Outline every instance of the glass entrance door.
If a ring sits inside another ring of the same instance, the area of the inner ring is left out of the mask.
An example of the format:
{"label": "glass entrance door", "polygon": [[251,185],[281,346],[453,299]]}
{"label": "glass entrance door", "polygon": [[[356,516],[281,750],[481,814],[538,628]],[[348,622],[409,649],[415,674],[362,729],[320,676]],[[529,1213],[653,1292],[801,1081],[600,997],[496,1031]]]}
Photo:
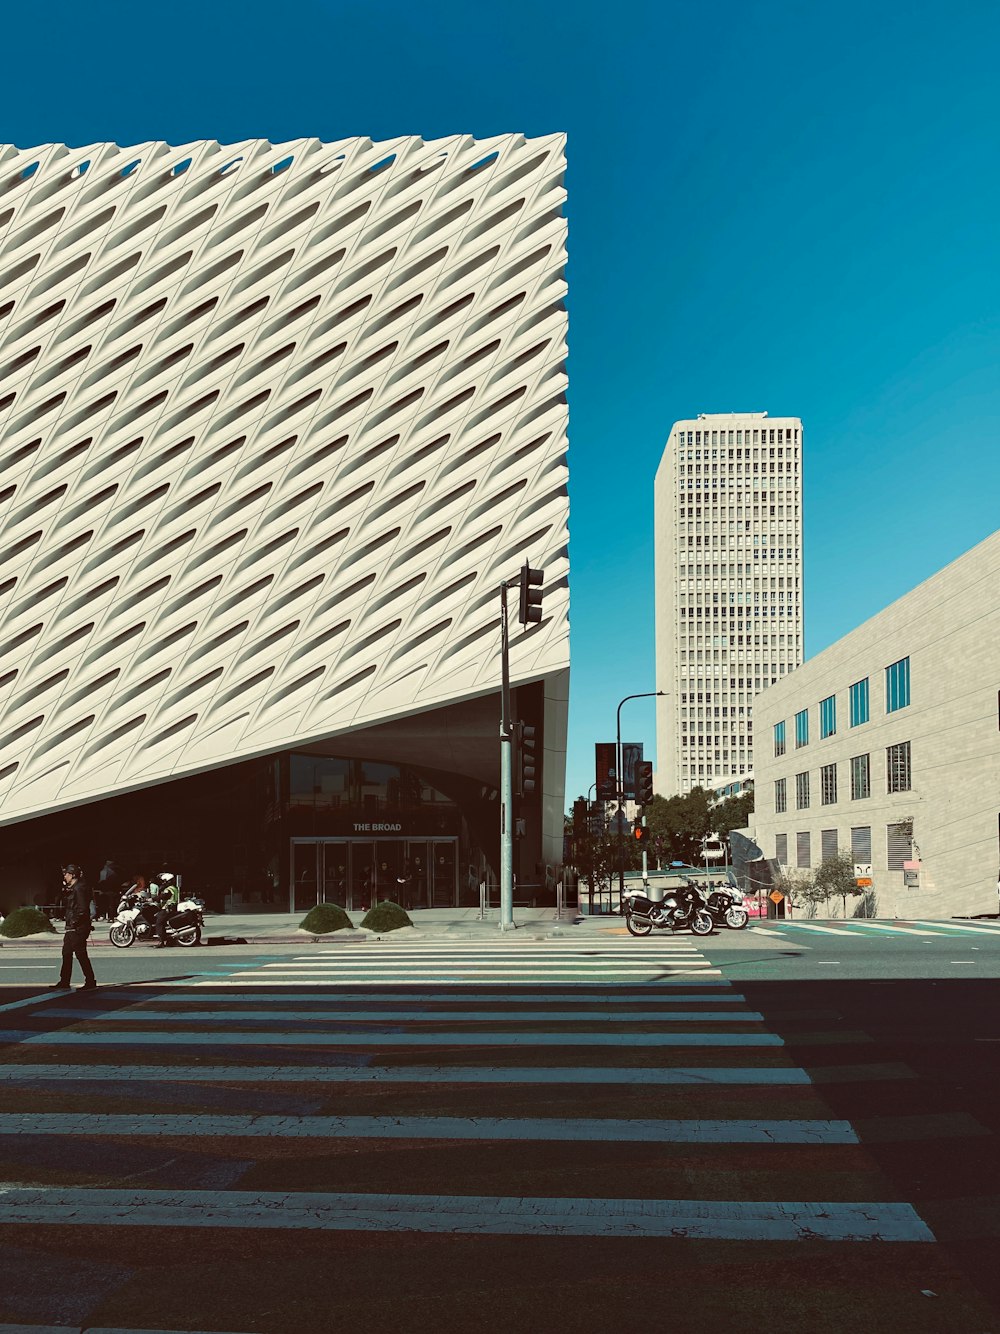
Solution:
{"label": "glass entrance door", "polygon": [[347,909],[349,897],[349,874],[348,845],[346,841],[325,841],[322,846],[323,901],[335,904]]}
{"label": "glass entrance door", "polygon": [[314,840],[293,840],[291,848],[291,876],[292,882],[291,911],[295,913],[308,911],[317,904],[319,883],[318,864],[319,844]]}
{"label": "glass entrance door", "polygon": [[432,893],[431,907],[452,907],[457,905],[456,859],[456,846],[454,840],[444,841],[437,840],[433,842]]}

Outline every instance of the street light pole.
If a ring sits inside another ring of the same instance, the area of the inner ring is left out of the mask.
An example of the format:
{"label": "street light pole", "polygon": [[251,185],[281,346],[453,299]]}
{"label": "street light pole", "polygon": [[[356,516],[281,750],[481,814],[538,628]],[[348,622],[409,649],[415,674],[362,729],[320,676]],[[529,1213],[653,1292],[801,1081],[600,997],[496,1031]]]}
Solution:
{"label": "street light pole", "polygon": [[616,770],[618,810],[619,880],[619,911],[621,910],[624,894],[624,837],[623,832],[624,810],[624,782],[620,719],[622,706],[631,699],[664,696],[668,693],[660,690],[652,692],[642,692],[624,697],[618,705],[616,716]]}

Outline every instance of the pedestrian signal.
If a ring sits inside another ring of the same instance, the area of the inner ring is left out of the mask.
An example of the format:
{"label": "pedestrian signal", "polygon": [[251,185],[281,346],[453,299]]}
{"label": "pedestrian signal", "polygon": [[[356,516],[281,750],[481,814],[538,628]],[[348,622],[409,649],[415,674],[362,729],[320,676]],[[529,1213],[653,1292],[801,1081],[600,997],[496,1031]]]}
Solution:
{"label": "pedestrian signal", "polygon": [[649,828],[642,824],[641,820],[637,820],[633,828],[633,836],[636,844],[641,845],[648,843],[649,837]]}

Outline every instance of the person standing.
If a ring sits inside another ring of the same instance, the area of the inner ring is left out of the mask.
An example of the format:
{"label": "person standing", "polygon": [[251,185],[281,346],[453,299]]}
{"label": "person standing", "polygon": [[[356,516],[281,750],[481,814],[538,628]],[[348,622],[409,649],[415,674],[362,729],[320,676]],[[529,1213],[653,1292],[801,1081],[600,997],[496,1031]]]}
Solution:
{"label": "person standing", "polygon": [[78,961],[84,976],[84,985],[79,989],[93,989],[98,985],[87,951],[87,942],[92,926],[90,910],[90,891],[80,867],[71,862],[63,868],[63,886],[62,897],[65,919],[60,976],[58,983],[51,985],[50,990],[69,990],[74,955]]}

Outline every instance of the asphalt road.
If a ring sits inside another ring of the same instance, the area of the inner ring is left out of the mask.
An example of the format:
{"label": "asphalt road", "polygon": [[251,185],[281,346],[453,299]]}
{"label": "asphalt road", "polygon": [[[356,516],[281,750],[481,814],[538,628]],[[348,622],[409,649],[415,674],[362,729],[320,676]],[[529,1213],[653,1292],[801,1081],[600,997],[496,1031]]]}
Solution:
{"label": "asphalt road", "polygon": [[1000,932],[751,931],[694,942],[689,935],[633,942],[613,924],[589,941],[199,949],[95,954],[100,990],[39,996],[38,984],[58,967],[53,950],[0,950],[0,1244],[6,1256],[0,1325],[231,1331],[454,1331],[727,1331],[999,1334],[1000,1144]]}

